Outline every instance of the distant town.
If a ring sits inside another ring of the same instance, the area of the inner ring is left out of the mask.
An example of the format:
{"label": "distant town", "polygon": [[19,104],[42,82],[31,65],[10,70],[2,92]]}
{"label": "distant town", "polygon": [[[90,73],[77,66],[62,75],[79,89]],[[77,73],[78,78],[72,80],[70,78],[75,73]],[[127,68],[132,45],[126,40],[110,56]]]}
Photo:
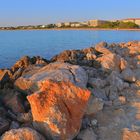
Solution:
{"label": "distant town", "polygon": [[54,24],[40,25],[32,26],[34,25],[24,26],[8,27],[0,27],[0,30],[23,30],[40,29],[53,29],[70,28],[101,28],[118,29],[136,29],[140,28],[140,18],[127,18],[129,19],[115,20],[98,20],[96,19],[83,22],[62,22]]}

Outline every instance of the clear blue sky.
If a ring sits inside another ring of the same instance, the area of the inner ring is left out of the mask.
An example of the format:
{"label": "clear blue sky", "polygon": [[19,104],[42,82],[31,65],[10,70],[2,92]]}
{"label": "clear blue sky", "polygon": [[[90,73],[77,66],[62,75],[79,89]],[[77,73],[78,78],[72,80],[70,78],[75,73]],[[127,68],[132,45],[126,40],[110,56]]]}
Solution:
{"label": "clear blue sky", "polygon": [[132,17],[140,17],[140,0],[0,0],[0,26],[19,25],[25,25],[34,24],[32,25],[41,24],[54,23],[64,21],[85,21],[91,19],[118,19]]}

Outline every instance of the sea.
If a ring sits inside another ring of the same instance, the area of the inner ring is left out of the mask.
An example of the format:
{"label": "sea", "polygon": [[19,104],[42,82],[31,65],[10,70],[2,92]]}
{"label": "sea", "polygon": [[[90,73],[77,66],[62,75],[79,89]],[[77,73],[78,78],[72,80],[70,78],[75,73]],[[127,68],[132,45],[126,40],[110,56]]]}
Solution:
{"label": "sea", "polygon": [[14,31],[0,31],[0,68],[9,68],[18,60],[22,57],[26,55],[31,57],[34,56],[40,56],[47,59],[50,59],[55,55],[65,50],[80,49],[87,48],[93,46],[98,43],[102,41],[105,41],[109,43],[116,43],[132,41],[136,40],[140,40],[140,31],[133,31],[107,30],[18,30]]}

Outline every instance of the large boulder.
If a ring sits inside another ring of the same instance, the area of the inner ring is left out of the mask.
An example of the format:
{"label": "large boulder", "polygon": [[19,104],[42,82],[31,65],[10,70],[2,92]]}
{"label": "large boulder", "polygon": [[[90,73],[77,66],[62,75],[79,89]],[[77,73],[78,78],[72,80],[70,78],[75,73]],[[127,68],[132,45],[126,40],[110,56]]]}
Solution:
{"label": "large boulder", "polygon": [[70,81],[76,85],[80,87],[84,87],[85,88],[87,84],[87,80],[88,80],[87,74],[83,68],[79,66],[75,65],[67,64],[69,63],[65,63],[55,62],[57,63],[52,63],[40,69],[36,70],[32,70],[26,73],[21,77],[16,80],[15,85],[17,88],[27,93],[32,92],[34,92],[38,90],[40,86],[41,83],[46,80],[49,79],[56,81]]}
{"label": "large boulder", "polygon": [[45,140],[45,138],[40,134],[36,131],[30,128],[22,128],[18,129],[13,129],[4,133],[1,138],[1,140]]}
{"label": "large boulder", "polygon": [[89,91],[76,86],[69,82],[56,82],[49,80],[43,82],[41,88],[38,92],[28,96],[28,100],[31,106],[32,114],[33,115],[34,127],[39,131],[45,135],[50,139],[57,140],[55,139],[68,140],[74,138],[78,133],[80,129],[82,118],[85,112],[85,111],[90,94],[90,92]]}

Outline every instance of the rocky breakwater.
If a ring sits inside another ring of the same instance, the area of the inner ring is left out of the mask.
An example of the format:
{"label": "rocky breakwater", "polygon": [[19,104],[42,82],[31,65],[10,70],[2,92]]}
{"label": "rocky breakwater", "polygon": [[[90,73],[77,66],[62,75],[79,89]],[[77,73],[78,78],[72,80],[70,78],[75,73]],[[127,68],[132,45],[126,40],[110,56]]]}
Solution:
{"label": "rocky breakwater", "polygon": [[140,140],[140,41],[133,41],[133,42],[113,44],[107,44],[106,42],[102,42],[92,47],[81,50],[67,50],[55,56],[50,60],[46,60],[40,57],[35,57],[31,58],[26,56],[21,59],[10,69],[4,69],[0,71],[0,130],[1,140],[22,140],[20,139],[29,140],[45,140],[43,139],[54,140]]}

